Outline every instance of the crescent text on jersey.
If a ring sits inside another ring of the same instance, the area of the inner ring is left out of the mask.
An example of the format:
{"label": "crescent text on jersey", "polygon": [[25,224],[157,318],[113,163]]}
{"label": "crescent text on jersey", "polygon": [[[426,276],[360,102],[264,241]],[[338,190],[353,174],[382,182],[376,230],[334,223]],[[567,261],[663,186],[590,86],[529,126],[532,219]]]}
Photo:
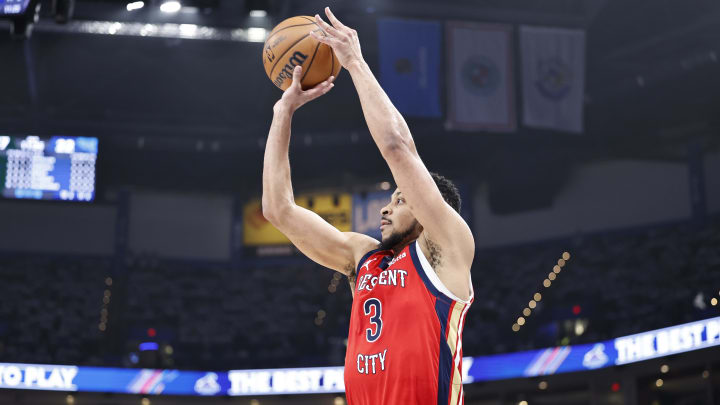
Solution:
{"label": "crescent text on jersey", "polygon": [[361,277],[358,288],[358,291],[372,291],[376,285],[389,286],[396,286],[405,287],[405,281],[408,274],[407,270],[393,269],[388,269],[381,272],[376,276],[372,274],[366,274]]}

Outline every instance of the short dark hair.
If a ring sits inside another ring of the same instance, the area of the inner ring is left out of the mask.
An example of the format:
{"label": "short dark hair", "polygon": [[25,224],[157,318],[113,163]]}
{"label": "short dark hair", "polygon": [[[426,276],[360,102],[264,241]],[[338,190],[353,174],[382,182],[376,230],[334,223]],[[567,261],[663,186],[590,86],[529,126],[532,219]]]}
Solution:
{"label": "short dark hair", "polygon": [[461,198],[458,189],[452,181],[443,176],[433,172],[430,172],[430,174],[438,188],[446,203],[448,203],[453,209],[459,213],[461,208]]}

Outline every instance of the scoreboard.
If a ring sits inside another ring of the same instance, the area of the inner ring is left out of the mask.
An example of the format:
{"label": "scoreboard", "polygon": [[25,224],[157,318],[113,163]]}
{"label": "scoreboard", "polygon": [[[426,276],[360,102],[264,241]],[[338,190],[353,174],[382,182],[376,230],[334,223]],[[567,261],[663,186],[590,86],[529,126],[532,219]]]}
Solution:
{"label": "scoreboard", "polygon": [[43,138],[36,136],[0,136],[0,185],[4,198],[81,201],[92,201],[95,196],[95,172],[98,148],[98,139],[91,137],[80,137],[58,136]]}
{"label": "scoreboard", "polygon": [[0,15],[5,14],[23,14],[28,5],[29,0],[0,0]]}

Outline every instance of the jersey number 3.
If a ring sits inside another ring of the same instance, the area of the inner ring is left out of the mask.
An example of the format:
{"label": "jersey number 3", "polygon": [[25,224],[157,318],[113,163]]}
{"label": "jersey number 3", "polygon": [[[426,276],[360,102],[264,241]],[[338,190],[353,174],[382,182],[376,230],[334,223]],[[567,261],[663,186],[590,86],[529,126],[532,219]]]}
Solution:
{"label": "jersey number 3", "polygon": [[374,342],[380,337],[383,325],[381,317],[382,315],[382,305],[380,301],[376,298],[370,298],[365,301],[363,305],[364,311],[365,316],[371,316],[369,320],[375,327],[374,333],[372,328],[366,328],[366,340],[369,342]]}

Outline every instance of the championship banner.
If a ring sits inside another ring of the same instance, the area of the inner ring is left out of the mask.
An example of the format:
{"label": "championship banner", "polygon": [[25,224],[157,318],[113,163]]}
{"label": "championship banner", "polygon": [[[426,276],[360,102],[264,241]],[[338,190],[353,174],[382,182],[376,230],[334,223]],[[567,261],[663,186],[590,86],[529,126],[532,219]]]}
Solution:
{"label": "championship banner", "polygon": [[514,94],[513,30],[511,26],[455,22],[450,22],[446,29],[447,47],[448,115],[447,128],[470,131],[479,130],[489,130],[501,132],[510,132],[516,129],[515,99]]}
{"label": "championship banner", "polygon": [[[352,196],[346,192],[338,194],[307,194],[297,196],[295,201],[297,205],[314,211],[329,223],[341,231],[350,231],[352,227],[351,215],[352,211]],[[254,247],[278,245],[286,245],[291,242],[263,216],[261,200],[256,198],[243,206],[243,244],[247,247]]]}
{"label": "championship banner", "polygon": [[421,117],[441,117],[440,93],[441,24],[436,22],[385,18],[378,21],[380,83],[397,109],[404,115]]}
{"label": "championship banner", "polygon": [[378,240],[382,238],[380,230],[380,221],[381,217],[380,210],[390,202],[392,190],[367,193],[358,193],[353,196],[353,212],[352,219],[354,232],[362,233]]}
{"label": "championship banner", "polygon": [[583,132],[583,110],[585,78],[585,32],[577,30],[523,26],[520,30],[522,61],[523,97],[523,121],[526,126],[579,133]]}

